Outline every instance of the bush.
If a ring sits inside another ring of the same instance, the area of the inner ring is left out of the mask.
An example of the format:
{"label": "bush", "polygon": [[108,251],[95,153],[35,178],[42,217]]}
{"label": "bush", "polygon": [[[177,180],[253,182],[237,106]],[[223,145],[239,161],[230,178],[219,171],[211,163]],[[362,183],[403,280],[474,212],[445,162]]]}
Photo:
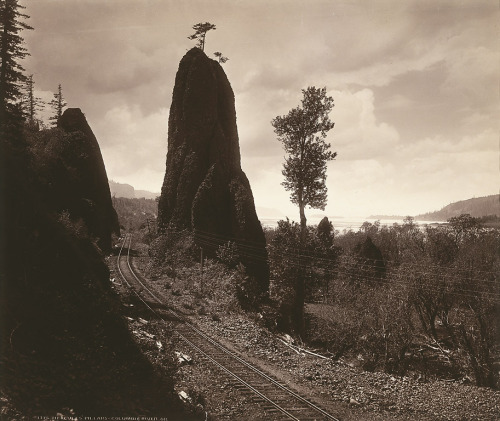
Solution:
{"label": "bush", "polygon": [[240,259],[238,251],[238,245],[234,242],[230,241],[226,243],[219,246],[216,252],[217,257],[220,262],[224,264],[230,268],[236,268]]}

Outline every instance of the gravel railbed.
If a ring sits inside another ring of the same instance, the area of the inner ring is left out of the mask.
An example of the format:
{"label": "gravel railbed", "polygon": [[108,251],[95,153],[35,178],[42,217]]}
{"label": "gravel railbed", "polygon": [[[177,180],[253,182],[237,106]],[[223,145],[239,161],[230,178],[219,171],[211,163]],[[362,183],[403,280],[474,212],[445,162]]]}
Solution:
{"label": "gravel railbed", "polygon": [[425,382],[406,377],[400,377],[378,372],[365,372],[342,361],[334,361],[305,354],[299,355],[285,345],[274,335],[243,315],[231,314],[225,316],[219,321],[215,321],[208,317],[197,317],[197,323],[206,333],[226,343],[230,343],[240,353],[247,355],[255,361],[260,360],[265,369],[283,377],[296,384],[299,388],[315,392],[325,403],[329,401],[345,403],[358,414],[363,413],[363,419],[449,420],[500,420],[500,392],[485,388],[481,388],[456,382],[444,381]]}
{"label": "gravel railbed", "polygon": [[[283,381],[298,392],[308,396],[343,421],[358,420],[458,420],[468,421],[500,420],[500,392],[455,381],[434,380],[425,381],[378,372],[366,372],[346,362],[320,358],[307,354],[299,354],[282,343],[277,335],[262,327],[255,320],[255,316],[239,313],[223,314],[215,309],[219,316],[216,321],[211,315],[210,303],[205,299],[206,315],[200,315],[195,302],[191,299],[187,290],[179,297],[164,289],[162,278],[149,283],[173,307],[181,308],[181,303],[192,302],[190,317],[203,331],[263,370]],[[256,404],[236,391],[224,375],[211,367],[209,363],[199,359],[193,365],[181,368],[177,387],[193,390],[203,395],[204,404],[214,420],[248,420],[273,419],[259,410]],[[138,266],[144,267],[147,259],[134,259]],[[182,308],[186,315],[186,307]],[[193,352],[186,348],[186,352]]]}

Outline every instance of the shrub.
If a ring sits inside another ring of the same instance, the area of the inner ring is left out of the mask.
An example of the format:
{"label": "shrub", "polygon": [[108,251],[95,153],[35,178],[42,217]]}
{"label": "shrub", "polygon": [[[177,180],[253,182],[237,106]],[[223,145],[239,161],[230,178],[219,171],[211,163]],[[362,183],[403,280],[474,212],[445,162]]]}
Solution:
{"label": "shrub", "polygon": [[240,260],[237,243],[230,241],[226,243],[219,246],[216,252],[217,258],[224,264],[230,268],[235,268]]}

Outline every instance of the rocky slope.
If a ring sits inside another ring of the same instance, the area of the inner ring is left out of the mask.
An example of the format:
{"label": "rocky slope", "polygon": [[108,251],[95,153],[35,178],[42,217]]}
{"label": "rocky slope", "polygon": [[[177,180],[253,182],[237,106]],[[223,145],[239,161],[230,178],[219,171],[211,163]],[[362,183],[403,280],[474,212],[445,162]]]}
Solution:
{"label": "rocky slope", "polygon": [[135,416],[153,414],[174,419],[177,410],[170,377],[155,372],[132,339],[120,314],[121,306],[111,290],[109,272],[98,249],[94,245],[91,239],[80,230],[77,223],[63,218],[47,202],[45,180],[37,171],[36,156],[31,156],[22,138],[17,138],[14,148],[0,140],[2,162],[0,182],[0,216],[9,223],[0,225],[0,373],[0,406],[2,419],[50,419],[76,416],[89,417]]}

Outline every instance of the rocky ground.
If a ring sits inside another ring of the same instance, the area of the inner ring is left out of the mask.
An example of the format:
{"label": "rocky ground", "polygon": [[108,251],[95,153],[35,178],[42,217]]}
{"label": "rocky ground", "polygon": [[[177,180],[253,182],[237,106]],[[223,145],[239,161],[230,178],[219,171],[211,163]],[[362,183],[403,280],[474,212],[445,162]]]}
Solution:
{"label": "rocky ground", "polygon": [[[151,284],[172,306],[178,306],[204,331],[267,372],[284,381],[299,392],[310,396],[341,420],[500,420],[500,392],[453,381],[423,381],[407,377],[399,377],[377,372],[364,372],[351,363],[318,357],[298,350],[283,343],[283,338],[270,332],[259,324],[259,316],[238,311],[222,314],[220,304],[207,299],[201,299],[191,292],[194,285],[183,285],[182,279],[172,280],[165,276],[158,276]],[[270,419],[251,399],[232,387],[230,381],[216,369],[198,357],[183,344],[176,343],[174,349],[193,356],[193,363],[181,365],[177,374],[176,390],[186,392],[200,412],[206,414],[207,419],[218,420],[251,420]],[[147,265],[147,259],[136,259],[136,264],[144,269]],[[172,341],[166,337],[164,341]]]}
{"label": "rocky ground", "polygon": [[314,395],[326,403],[330,401],[343,404],[349,408],[348,412],[354,413],[354,418],[346,413],[346,419],[457,420],[493,420],[500,419],[500,392],[458,383],[444,381],[422,382],[405,377],[397,377],[382,373],[363,372],[347,363],[320,358],[304,353],[298,353],[286,346],[276,336],[261,328],[243,315],[227,315],[220,321],[214,321],[207,317],[198,317],[198,324],[208,333],[247,356],[267,370],[295,385],[298,390],[314,391]]}

